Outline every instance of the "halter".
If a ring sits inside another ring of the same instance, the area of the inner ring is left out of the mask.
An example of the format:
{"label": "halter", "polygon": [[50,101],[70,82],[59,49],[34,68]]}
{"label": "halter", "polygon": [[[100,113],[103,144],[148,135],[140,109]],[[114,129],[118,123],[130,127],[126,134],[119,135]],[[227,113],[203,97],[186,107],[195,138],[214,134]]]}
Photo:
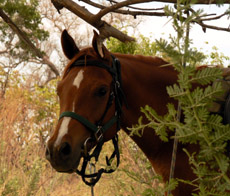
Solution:
{"label": "halter", "polygon": [[[70,117],[75,120],[79,121],[82,124],[91,132],[91,136],[85,140],[84,146],[84,150],[83,163],[81,169],[75,172],[80,175],[85,183],[86,184],[92,187],[98,182],[100,178],[103,173],[110,173],[114,172],[119,165],[120,161],[120,155],[118,145],[118,135],[116,134],[112,139],[114,150],[109,159],[106,155],[106,163],[110,169],[101,168],[96,172],[90,174],[86,174],[86,169],[88,164],[95,169],[95,165],[89,161],[94,157],[96,162],[97,162],[104,143],[104,133],[116,123],[116,130],[119,131],[120,129],[120,120],[122,113],[122,104],[125,99],[124,94],[122,90],[121,75],[121,68],[119,60],[112,55],[112,66],[110,66],[101,61],[97,60],[77,60],[71,65],[70,70],[74,66],[94,66],[102,68],[106,70],[111,74],[112,78],[112,84],[108,101],[104,112],[102,116],[99,121],[95,124],[91,122],[84,117],[74,112],[68,111],[63,112],[60,116],[59,120],[65,117]],[[107,113],[113,102],[115,100],[115,114],[110,120],[103,124],[103,120]],[[96,142],[96,146],[90,155],[87,148],[87,143],[91,140]],[[112,162],[115,157],[117,161],[115,170],[110,167]]]}

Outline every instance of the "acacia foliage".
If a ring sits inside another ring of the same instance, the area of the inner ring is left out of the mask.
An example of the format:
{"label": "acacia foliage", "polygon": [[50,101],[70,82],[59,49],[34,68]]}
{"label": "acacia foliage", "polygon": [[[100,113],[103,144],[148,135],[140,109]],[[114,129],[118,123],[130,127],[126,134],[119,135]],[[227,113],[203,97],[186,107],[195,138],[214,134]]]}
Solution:
{"label": "acacia foliage", "polygon": [[136,54],[148,56],[154,56],[158,54],[158,50],[157,45],[156,43],[150,40],[151,39],[142,35],[139,35],[139,37],[136,42],[130,42],[124,43],[119,41],[114,38],[110,38],[110,40],[107,40],[106,45],[110,52],[115,52],[125,54]]}
{"label": "acacia foliage", "polygon": [[[177,33],[177,37],[171,37],[170,42],[163,40],[157,40],[160,51],[167,55],[173,64],[173,67],[179,72],[177,84],[167,87],[168,95],[178,101],[184,118],[183,123],[177,119],[178,111],[173,104],[168,103],[168,113],[164,116],[159,116],[151,107],[147,106],[140,109],[149,122],[143,125],[142,116],[139,120],[139,123],[132,128],[132,132],[138,134],[147,127],[152,127],[162,140],[166,142],[169,140],[169,132],[174,132],[175,137],[182,143],[199,145],[199,152],[188,152],[185,147],[183,150],[187,155],[192,169],[197,178],[192,181],[186,181],[183,179],[176,180],[193,185],[197,192],[192,195],[229,195],[226,192],[230,190],[230,179],[228,175],[230,169],[229,165],[230,161],[227,155],[227,143],[230,139],[230,125],[224,125],[222,116],[210,113],[209,109],[215,99],[223,92],[221,83],[216,81],[222,79],[222,71],[218,68],[205,68],[198,71],[196,69],[197,64],[204,59],[204,55],[190,47],[191,41],[188,36],[191,28],[191,21],[202,14],[202,9],[195,12],[190,12],[190,4],[186,1],[181,0],[177,2],[176,12],[173,12],[173,8],[167,7],[165,9],[166,13],[172,18],[174,28]],[[194,83],[200,84],[194,88]]]}

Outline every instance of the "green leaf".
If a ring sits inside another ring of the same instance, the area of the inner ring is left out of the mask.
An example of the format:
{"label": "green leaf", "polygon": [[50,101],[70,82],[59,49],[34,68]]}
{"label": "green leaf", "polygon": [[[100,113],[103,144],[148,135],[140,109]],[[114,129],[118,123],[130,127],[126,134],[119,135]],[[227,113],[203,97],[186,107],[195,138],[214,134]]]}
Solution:
{"label": "green leaf", "polygon": [[199,70],[198,70],[194,77],[190,80],[193,82],[200,83],[200,84],[205,85],[209,84],[218,79],[221,79],[222,77],[222,70],[219,68],[212,67],[214,68],[205,67],[207,68],[203,68]]}

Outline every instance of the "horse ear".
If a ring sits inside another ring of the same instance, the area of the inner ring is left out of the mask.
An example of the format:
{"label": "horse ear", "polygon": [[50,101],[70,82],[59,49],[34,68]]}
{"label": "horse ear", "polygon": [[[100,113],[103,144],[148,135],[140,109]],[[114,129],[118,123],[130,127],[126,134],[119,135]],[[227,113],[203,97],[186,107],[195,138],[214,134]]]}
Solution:
{"label": "horse ear", "polygon": [[96,31],[94,29],[93,33],[94,31],[94,36],[93,38],[92,45],[96,53],[102,58],[106,58],[107,56],[108,53],[109,55],[109,52],[105,46],[103,44],[103,39],[101,38],[100,37]]}
{"label": "horse ear", "polygon": [[63,51],[65,55],[68,59],[72,59],[79,51],[79,50],[72,37],[68,34],[67,30],[65,30],[62,32],[61,39],[61,43]]}

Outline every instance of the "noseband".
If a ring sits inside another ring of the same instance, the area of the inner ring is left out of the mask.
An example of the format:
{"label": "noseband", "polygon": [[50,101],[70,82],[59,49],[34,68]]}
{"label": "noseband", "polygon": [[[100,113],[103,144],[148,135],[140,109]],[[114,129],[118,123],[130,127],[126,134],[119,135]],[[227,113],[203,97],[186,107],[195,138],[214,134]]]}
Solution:
{"label": "noseband", "polygon": [[[102,116],[98,122],[94,124],[84,117],[76,113],[69,111],[64,112],[60,115],[59,120],[65,117],[69,117],[80,122],[82,124],[91,132],[91,137],[86,139],[84,145],[84,150],[83,163],[81,169],[75,172],[80,175],[85,183],[90,186],[94,186],[98,181],[103,173],[110,173],[114,172],[119,165],[120,159],[118,144],[118,135],[116,134],[112,139],[112,141],[114,146],[114,150],[109,159],[106,155],[106,163],[109,169],[103,168],[99,169],[97,172],[90,174],[86,174],[86,169],[89,162],[92,165],[90,161],[93,157],[97,163],[104,141],[103,134],[116,123],[116,130],[119,131],[120,129],[120,120],[122,112],[122,104],[125,99],[122,89],[121,72],[121,68],[119,60],[112,55],[112,66],[110,66],[101,61],[97,60],[78,60],[73,63],[70,68],[77,66],[94,66],[105,69],[111,74],[112,78],[112,84],[108,101],[104,112]],[[115,100],[115,114],[110,120],[103,124],[104,118],[106,115],[113,102]],[[96,146],[90,155],[87,148],[87,144],[89,141],[96,142]],[[116,159],[116,168],[114,169],[110,166],[115,157]]]}

